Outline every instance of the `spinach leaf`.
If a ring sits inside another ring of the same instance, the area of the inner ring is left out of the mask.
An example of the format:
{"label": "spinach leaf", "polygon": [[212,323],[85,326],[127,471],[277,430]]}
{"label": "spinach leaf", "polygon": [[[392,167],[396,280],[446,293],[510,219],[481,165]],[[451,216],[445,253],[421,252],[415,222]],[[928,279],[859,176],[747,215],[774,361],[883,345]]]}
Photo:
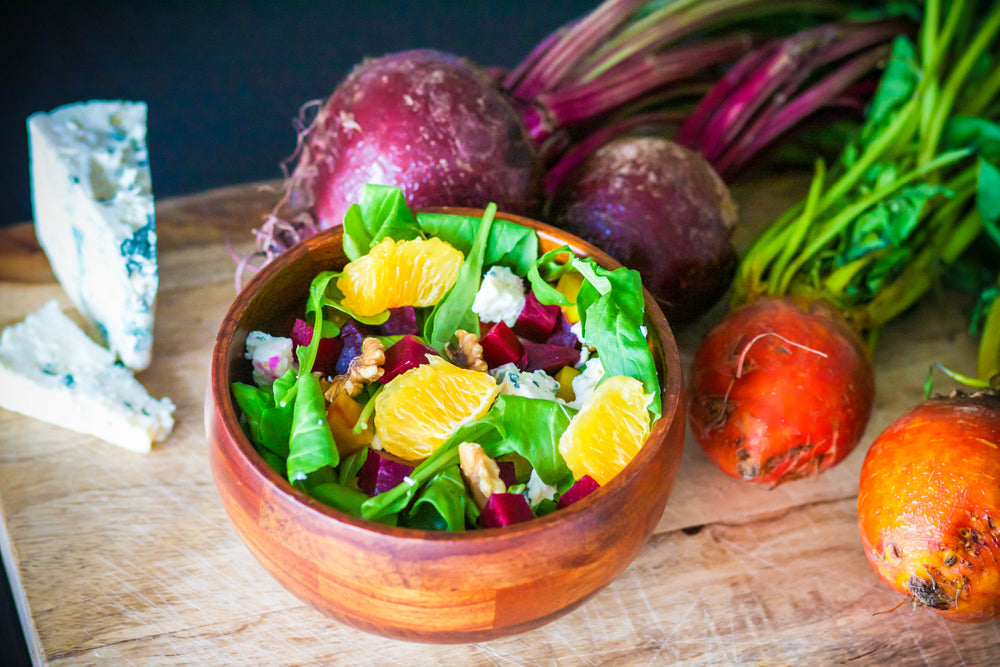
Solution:
{"label": "spinach leaf", "polygon": [[489,456],[496,458],[504,454],[517,453],[529,461],[543,482],[554,485],[573,477],[558,449],[558,441],[576,410],[558,402],[543,399],[501,394],[496,399],[490,410],[478,423],[493,426],[495,431],[477,440]]}
{"label": "spinach leaf", "polygon": [[249,426],[248,435],[258,451],[265,450],[283,461],[288,456],[288,445],[291,429],[292,404],[285,400],[284,393],[290,382],[294,384],[295,371],[290,369],[272,385],[271,391],[243,383],[233,383],[232,389],[238,406],[246,418]]}
{"label": "spinach leaf", "polygon": [[452,465],[431,478],[414,500],[406,525],[431,529],[446,529],[453,532],[461,532],[465,531],[466,505],[471,503],[459,466]]}
{"label": "spinach leaf", "polygon": [[479,318],[471,309],[482,278],[486,246],[496,211],[496,205],[491,203],[487,208],[481,221],[472,246],[459,270],[456,282],[434,307],[424,323],[424,337],[430,345],[442,353],[458,329],[479,335]]}
{"label": "spinach leaf", "polygon": [[293,406],[293,418],[287,463],[288,478],[290,482],[303,481],[309,474],[328,466],[336,466],[339,460],[339,455],[325,413],[325,402],[318,378],[311,373],[299,374],[296,384],[296,394]]}
{"label": "spinach leaf", "polygon": [[[335,271],[324,271],[317,275],[310,284],[310,292],[305,313],[314,315],[315,320],[314,329],[320,330],[326,335],[335,324],[328,324],[331,320],[325,320],[319,315],[324,307],[331,307],[365,324],[376,325],[384,323],[388,318],[390,313],[388,309],[374,316],[360,316],[342,305],[343,294],[336,285],[335,280],[343,274]],[[313,343],[318,348],[318,339]]]}
{"label": "spinach leaf", "polygon": [[[540,303],[548,305],[556,305],[565,306],[572,305],[570,301],[549,282],[557,280],[560,275],[569,269],[574,256],[569,246],[563,246],[544,253],[541,257],[528,268],[527,276],[533,293]],[[566,254],[570,254],[570,261],[560,262],[556,258]]]}
{"label": "spinach leaf", "polygon": [[[644,324],[644,301],[639,273],[623,267],[610,271],[588,259],[575,262],[586,278],[577,296],[577,308],[580,315],[584,341],[597,349],[607,376],[621,375],[637,378],[643,382],[646,393],[654,395],[649,409],[657,419],[661,413],[660,389],[654,360],[642,328]],[[595,283],[587,276],[590,272],[599,280]]]}
{"label": "spinach leaf", "polygon": [[351,261],[368,253],[370,249],[384,239],[405,240],[420,238],[422,233],[412,213],[408,207],[401,189],[397,187],[371,184],[366,184],[362,189],[358,203],[352,205],[345,214],[343,246],[345,253]]}
{"label": "spinach leaf", "polygon": [[460,427],[429,456],[416,467],[409,477],[409,481],[405,481],[395,487],[368,499],[362,506],[361,514],[362,518],[371,519],[390,513],[402,511],[414,497],[419,486],[444,469],[459,462],[458,445],[463,441],[480,442],[483,437],[495,430],[493,425],[476,420]]}
{"label": "spinach leaf", "polygon": [[[538,240],[536,231],[506,220],[499,219],[494,221],[487,243],[483,264],[487,266],[501,265],[509,268],[520,276],[525,276],[529,268],[536,260],[538,255]],[[438,237],[466,255],[472,250],[481,219],[477,217],[435,213],[417,213],[417,223],[425,234]]]}

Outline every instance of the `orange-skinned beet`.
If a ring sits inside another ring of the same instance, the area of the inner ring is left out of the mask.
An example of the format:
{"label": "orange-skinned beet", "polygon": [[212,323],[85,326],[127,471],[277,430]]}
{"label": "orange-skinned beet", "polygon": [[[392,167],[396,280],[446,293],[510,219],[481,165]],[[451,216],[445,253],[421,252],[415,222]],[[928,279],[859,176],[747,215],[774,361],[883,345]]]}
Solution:
{"label": "orange-skinned beet", "polygon": [[874,375],[870,358],[858,334],[828,302],[762,298],[734,310],[711,330],[699,347],[691,367],[689,409],[691,428],[701,448],[726,474],[754,482],[775,484],[819,473],[842,461],[860,441],[870,416],[874,397]]}
{"label": "orange-skinned beet", "polygon": [[1000,397],[981,395],[927,400],[904,414],[878,436],[867,453],[860,476],[858,509],[860,536],[869,562],[884,583],[953,621],[978,622],[1000,618]]}

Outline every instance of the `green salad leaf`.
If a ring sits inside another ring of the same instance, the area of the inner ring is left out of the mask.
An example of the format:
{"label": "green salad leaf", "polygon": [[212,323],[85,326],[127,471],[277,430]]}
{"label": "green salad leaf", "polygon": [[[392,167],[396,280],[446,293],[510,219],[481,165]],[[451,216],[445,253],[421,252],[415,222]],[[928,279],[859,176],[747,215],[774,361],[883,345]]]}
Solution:
{"label": "green salad leaf", "polygon": [[[500,265],[509,268],[517,274],[523,276],[538,258],[538,236],[533,230],[503,219],[495,219],[491,227],[484,256],[484,265],[489,266]],[[438,237],[466,255],[472,250],[477,232],[482,222],[481,217],[431,213],[417,213],[417,223],[426,235]]]}
{"label": "green salad leaf", "polygon": [[287,476],[290,482],[303,481],[309,474],[328,466],[336,466],[339,461],[339,456],[327,418],[325,402],[318,378],[311,373],[300,373],[296,385],[296,394],[293,406],[293,417],[287,462]]}
{"label": "green salad leaf", "polygon": [[354,260],[368,253],[371,248],[387,237],[399,241],[421,238],[423,234],[407,204],[401,188],[381,185],[367,184],[362,188],[358,203],[352,205],[345,215],[343,245],[345,253],[350,260]]}

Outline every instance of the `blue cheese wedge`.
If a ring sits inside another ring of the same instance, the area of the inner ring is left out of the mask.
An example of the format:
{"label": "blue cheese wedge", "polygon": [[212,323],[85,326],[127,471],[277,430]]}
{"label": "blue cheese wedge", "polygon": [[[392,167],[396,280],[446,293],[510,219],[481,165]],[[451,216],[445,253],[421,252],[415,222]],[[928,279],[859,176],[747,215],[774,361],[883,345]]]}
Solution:
{"label": "blue cheese wedge", "polygon": [[151,361],[155,302],[158,288],[155,217],[146,139],[146,104],[138,102],[96,100],[60,107],[52,111],[33,114],[28,120],[32,200],[36,234],[62,287],[97,335],[127,368],[144,370]]}
{"label": "blue cheese wedge", "polygon": [[169,398],[153,399],[130,371],[117,362],[111,352],[94,341],[61,310],[55,301],[51,301],[19,323],[6,328],[0,335],[0,407],[66,428],[92,435],[133,451],[149,452],[153,443],[165,439],[173,429],[175,406]]}

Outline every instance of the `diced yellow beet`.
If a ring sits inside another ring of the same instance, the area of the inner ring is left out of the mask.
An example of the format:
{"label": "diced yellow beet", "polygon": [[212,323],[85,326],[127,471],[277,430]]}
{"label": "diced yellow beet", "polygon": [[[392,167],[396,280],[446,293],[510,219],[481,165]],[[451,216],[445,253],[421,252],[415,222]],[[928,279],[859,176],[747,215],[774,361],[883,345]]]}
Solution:
{"label": "diced yellow beet", "polygon": [[566,306],[562,306],[563,313],[569,323],[573,324],[579,321],[579,315],[575,304],[578,293],[583,281],[583,275],[576,271],[568,271],[559,278],[555,288],[560,292],[574,305]]}
{"label": "diced yellow beet", "polygon": [[557,397],[569,402],[575,400],[575,395],[572,386],[572,382],[573,378],[580,374],[581,371],[571,366],[564,366],[556,373],[555,378],[559,384],[559,388],[556,393]]}
{"label": "diced yellow beet", "polygon": [[328,405],[327,412],[327,417],[340,457],[348,456],[371,443],[373,439],[373,428],[370,423],[359,433],[354,433],[353,429],[361,414],[363,406],[345,392],[339,392],[333,402]]}

